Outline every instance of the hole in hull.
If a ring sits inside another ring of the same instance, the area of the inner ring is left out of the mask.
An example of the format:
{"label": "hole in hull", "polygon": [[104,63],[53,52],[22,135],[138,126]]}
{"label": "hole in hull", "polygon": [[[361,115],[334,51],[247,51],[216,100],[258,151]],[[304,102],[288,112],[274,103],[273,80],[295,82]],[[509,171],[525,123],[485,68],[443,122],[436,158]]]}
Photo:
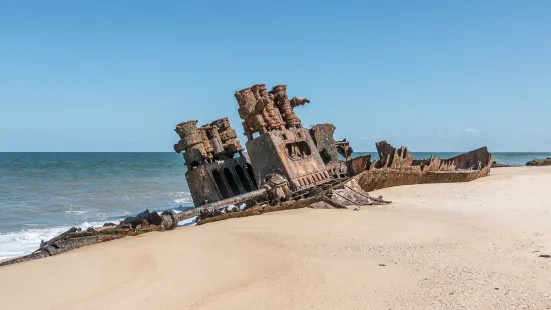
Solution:
{"label": "hole in hull", "polygon": [[235,169],[240,181],[247,192],[253,191],[251,185],[248,180],[243,169],[240,165],[236,165]]}
{"label": "hole in hull", "polygon": [[215,170],[212,170],[212,175],[216,184],[216,185],[218,188],[222,197],[222,199],[226,199],[231,197],[231,196],[221,175],[219,171]]}
{"label": "hole in hull", "polygon": [[238,186],[236,182],[230,169],[228,168],[224,168],[223,171],[225,177],[227,182],[230,186],[232,193],[233,191],[234,196],[236,196],[240,194],[240,191]]}
{"label": "hole in hull", "polygon": [[255,189],[259,187],[258,186],[256,180],[254,176],[254,173],[251,165],[247,163],[245,167],[246,170],[250,178],[253,183],[253,186]]}

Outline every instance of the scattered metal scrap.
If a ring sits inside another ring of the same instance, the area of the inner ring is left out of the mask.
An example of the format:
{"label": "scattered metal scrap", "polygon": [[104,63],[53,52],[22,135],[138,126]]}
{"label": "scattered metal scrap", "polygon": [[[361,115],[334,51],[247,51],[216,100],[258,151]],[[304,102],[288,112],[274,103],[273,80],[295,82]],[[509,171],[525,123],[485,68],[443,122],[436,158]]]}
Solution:
{"label": "scattered metal scrap", "polygon": [[175,130],[181,139],[173,148],[178,153],[182,152],[187,169],[186,178],[195,208],[182,212],[166,211],[162,213],[145,211],[118,224],[107,224],[98,229],[90,228],[85,231],[74,228],[40,245],[39,249],[32,254],[1,263],[1,266],[59,254],[88,245],[149,232],[175,229],[181,221],[196,217],[198,225],[231,218],[248,216],[277,211],[308,207],[321,208],[346,208],[350,206],[388,204],[382,197],[372,197],[366,192],[390,186],[424,183],[469,181],[488,174],[491,167],[491,156],[485,147],[459,156],[443,160],[436,157],[425,160],[414,160],[413,155],[404,147],[397,150],[383,140],[376,144],[380,159],[372,162],[370,154],[352,158],[352,149],[347,140],[335,141],[333,135],[336,128],[331,124],[316,125],[309,129],[305,128],[293,108],[310,103],[308,99],[298,97],[288,98],[285,85],[277,85],[269,91],[263,83],[235,92],[246,140],[246,154],[227,118],[222,118],[197,128],[197,121],[188,121],[178,124]]}

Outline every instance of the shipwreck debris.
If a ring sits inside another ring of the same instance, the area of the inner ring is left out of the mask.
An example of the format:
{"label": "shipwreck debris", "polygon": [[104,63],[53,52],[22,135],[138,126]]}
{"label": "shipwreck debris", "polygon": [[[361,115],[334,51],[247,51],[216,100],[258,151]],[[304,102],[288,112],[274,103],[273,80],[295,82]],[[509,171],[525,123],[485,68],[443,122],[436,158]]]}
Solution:
{"label": "shipwreck debris", "polygon": [[358,206],[391,204],[381,197],[373,197],[367,192],[385,187],[410,184],[469,181],[487,175],[492,165],[491,156],[485,147],[448,159],[432,158],[425,160],[416,160],[406,147],[394,148],[384,140],[376,144],[380,160],[371,162],[371,155],[352,156],[354,151],[347,140],[335,141],[334,134],[336,127],[332,124],[320,124],[306,129],[293,109],[311,102],[303,97],[288,98],[286,85],[278,85],[268,91],[265,84],[256,84],[236,92],[235,96],[246,139],[247,155],[227,117],[222,118],[198,127],[196,120],[185,121],[176,126],[175,131],[181,139],[174,146],[175,152],[182,153],[187,170],[185,176],[195,208],[182,212],[166,211],[161,213],[147,210],[135,216],[124,219],[119,224],[107,223],[101,227],[84,230],[72,228],[58,236],[42,243],[32,254],[0,263],[3,266],[55,255],[89,245],[155,231],[174,230],[181,221],[195,218],[198,225],[229,219],[285,210],[309,207],[359,210]]}
{"label": "shipwreck debris", "polygon": [[213,202],[226,199],[256,190],[257,186],[248,157],[243,154],[243,149],[240,143],[236,138],[237,134],[230,124],[228,118],[222,118],[197,128],[197,121],[187,121],[177,125],[175,130],[181,140],[173,146],[176,152],[184,152],[183,156],[187,170],[185,176],[195,206],[201,206]]}
{"label": "shipwreck debris", "polygon": [[402,185],[408,185],[430,183],[441,183],[464,182],[470,181],[488,175],[492,166],[492,157],[485,146],[481,148],[447,159],[441,159],[435,156],[425,160],[414,160],[412,155],[405,146],[398,149],[393,147],[384,140],[376,144],[380,159],[373,163],[362,172],[357,175],[358,182],[364,191],[371,191],[383,188]]}
{"label": "shipwreck debris", "polygon": [[126,218],[115,226],[106,226],[95,229],[82,230],[74,227],[63,233],[45,242],[42,242],[37,250],[31,254],[0,263],[0,266],[4,266],[27,261],[53,256],[90,245],[155,231],[162,231],[175,229],[180,222],[197,216],[197,225],[233,218],[243,217],[271,212],[303,208],[319,202],[323,202],[334,208],[346,208],[346,204],[342,204],[332,196],[338,191],[338,195],[348,201],[358,205],[386,204],[391,202],[372,197],[365,193],[359,200],[356,192],[346,190],[346,188],[358,187],[354,182],[355,181],[335,184],[310,197],[287,201],[271,206],[267,203],[254,205],[244,209],[236,208],[228,208],[228,206],[242,202],[264,195],[269,195],[270,191],[278,190],[287,184],[283,183],[267,183],[265,187],[256,191],[237,197],[232,198],[178,213],[171,211],[167,211],[160,213],[147,210],[135,216]]}

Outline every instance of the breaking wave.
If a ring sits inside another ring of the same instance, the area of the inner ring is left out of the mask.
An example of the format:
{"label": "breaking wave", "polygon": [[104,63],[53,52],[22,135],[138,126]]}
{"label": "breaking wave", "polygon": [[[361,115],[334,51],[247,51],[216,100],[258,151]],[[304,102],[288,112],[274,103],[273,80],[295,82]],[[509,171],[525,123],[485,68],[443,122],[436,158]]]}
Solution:
{"label": "breaking wave", "polygon": [[[59,227],[41,228],[30,228],[15,232],[0,233],[0,260],[29,254],[38,249],[42,240],[46,241],[68,230],[72,226],[57,226]],[[79,228],[85,229],[91,226],[97,227],[98,226],[102,226],[104,222],[85,222],[78,226]]]}
{"label": "breaking wave", "polygon": [[167,195],[173,199],[173,203],[179,205],[193,205],[193,201],[190,192],[172,192]]}
{"label": "breaking wave", "polygon": [[[34,224],[28,224],[29,228],[14,232],[0,233],[0,260],[12,258],[30,254],[38,249],[42,240],[46,241],[68,230],[73,226],[62,226],[43,228],[33,228]],[[74,226],[84,230],[90,227],[102,227],[106,222],[118,224],[122,219],[112,221],[94,222],[84,222],[79,225]],[[196,217],[195,217],[179,222],[178,227],[195,225],[196,221]],[[173,211],[178,213],[190,208],[178,208]]]}

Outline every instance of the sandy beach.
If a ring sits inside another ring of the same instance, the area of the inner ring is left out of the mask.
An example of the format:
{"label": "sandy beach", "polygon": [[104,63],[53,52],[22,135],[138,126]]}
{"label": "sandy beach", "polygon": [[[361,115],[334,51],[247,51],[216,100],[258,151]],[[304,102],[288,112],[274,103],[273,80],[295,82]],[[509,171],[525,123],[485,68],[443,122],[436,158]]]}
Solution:
{"label": "sandy beach", "polygon": [[169,232],[149,234],[101,244],[54,257],[6,267],[0,269],[0,297],[2,309],[551,309],[551,259],[539,256],[551,253],[551,167],[494,168],[490,176],[468,183],[418,185],[389,188],[372,193],[393,201],[390,206],[362,207],[361,211],[300,209],[218,222],[196,227],[185,227]]}

